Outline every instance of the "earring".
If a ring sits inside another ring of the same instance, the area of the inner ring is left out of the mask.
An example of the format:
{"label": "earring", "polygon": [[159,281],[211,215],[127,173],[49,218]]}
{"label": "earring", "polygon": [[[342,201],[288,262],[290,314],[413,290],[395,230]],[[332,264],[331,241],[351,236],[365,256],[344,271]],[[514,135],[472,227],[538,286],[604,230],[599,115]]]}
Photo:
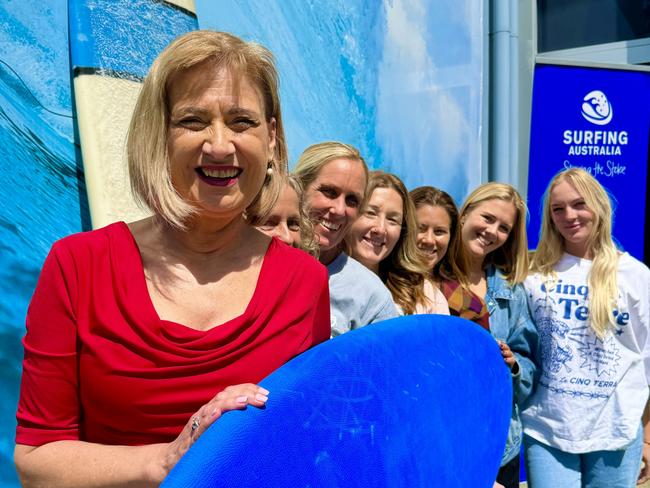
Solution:
{"label": "earring", "polygon": [[266,173],[269,177],[270,176],[273,174],[273,160],[272,160],[267,163],[267,168]]}

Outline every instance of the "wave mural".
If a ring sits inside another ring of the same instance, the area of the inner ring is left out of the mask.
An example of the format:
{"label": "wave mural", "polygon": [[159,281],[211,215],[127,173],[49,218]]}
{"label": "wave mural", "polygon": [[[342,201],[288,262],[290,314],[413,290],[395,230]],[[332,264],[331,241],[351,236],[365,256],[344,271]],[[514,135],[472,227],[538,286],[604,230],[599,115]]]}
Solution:
{"label": "wave mural", "polygon": [[[483,73],[483,12],[470,0],[449,3],[441,0],[342,0],[304,1],[223,0],[216,2],[196,0],[200,28],[222,29],[263,43],[275,53],[281,76],[283,106],[292,163],[306,146],[327,139],[341,140],[358,146],[372,167],[396,172],[411,187],[429,183],[446,189],[459,201],[481,180]],[[63,236],[91,228],[81,160],[74,131],[68,34],[67,2],[60,0],[24,0],[0,3],[0,172],[2,179],[0,214],[0,368],[0,391],[0,487],[19,486],[12,461],[15,425],[15,409],[19,388],[25,313],[42,263],[52,243]]]}
{"label": "wave mural", "polygon": [[2,178],[0,214],[0,359],[0,389],[3,393],[0,406],[0,486],[18,486],[12,460],[15,425],[15,411],[20,379],[25,313],[43,261],[53,241],[61,236],[84,229],[88,223],[83,180],[75,153],[70,86],[66,8],[63,2],[28,0],[20,2],[1,2],[0,7],[0,136],[0,174]]}
{"label": "wave mural", "polygon": [[452,3],[440,0],[325,0],[317,2],[283,2],[223,0],[217,4],[206,0],[196,0],[199,27],[229,31],[247,39],[261,42],[275,53],[281,76],[281,90],[291,161],[295,161],[307,145],[325,140],[341,140],[357,146],[372,167],[394,172],[403,178],[409,188],[424,184],[439,185],[459,201],[487,175],[481,174],[482,160],[481,143],[483,103],[483,11],[475,1],[461,0]]}

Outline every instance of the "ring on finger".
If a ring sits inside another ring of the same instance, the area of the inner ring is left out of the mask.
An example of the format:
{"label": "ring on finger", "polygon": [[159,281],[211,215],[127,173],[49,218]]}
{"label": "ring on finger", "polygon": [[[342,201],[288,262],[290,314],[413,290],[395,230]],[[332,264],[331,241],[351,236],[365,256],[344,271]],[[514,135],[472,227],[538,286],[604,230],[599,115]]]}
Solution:
{"label": "ring on finger", "polygon": [[199,428],[200,424],[200,418],[198,417],[193,417],[192,420],[191,428],[191,432],[192,434]]}

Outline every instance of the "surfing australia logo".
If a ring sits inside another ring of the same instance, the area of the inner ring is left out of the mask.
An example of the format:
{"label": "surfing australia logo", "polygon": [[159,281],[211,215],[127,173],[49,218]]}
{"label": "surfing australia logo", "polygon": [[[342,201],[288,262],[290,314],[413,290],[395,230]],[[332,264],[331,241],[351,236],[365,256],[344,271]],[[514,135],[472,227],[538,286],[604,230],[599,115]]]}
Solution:
{"label": "surfing australia logo", "polygon": [[582,105],[582,116],[588,121],[597,125],[607,125],[612,120],[613,114],[612,106],[604,93],[598,90],[595,90],[590,92],[584,97]]}
{"label": "surfing australia logo", "polygon": [[[567,155],[590,156],[616,156],[621,155],[621,146],[628,145],[628,131],[607,130],[604,128],[595,130],[564,130],[563,135],[563,143],[569,147]],[[581,114],[586,121],[598,126],[604,126],[610,123],[613,117],[613,108],[605,93],[599,90],[592,90],[584,96],[581,106]]]}

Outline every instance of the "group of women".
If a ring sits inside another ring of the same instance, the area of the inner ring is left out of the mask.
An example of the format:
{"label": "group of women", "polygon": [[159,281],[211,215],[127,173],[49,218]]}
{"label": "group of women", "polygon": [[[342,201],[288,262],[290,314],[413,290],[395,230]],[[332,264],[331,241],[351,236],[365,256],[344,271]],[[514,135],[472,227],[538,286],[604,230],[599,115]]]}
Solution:
{"label": "group of women", "polygon": [[564,171],[551,180],[544,203],[540,245],[528,260],[525,205],[514,187],[499,183],[482,184],[471,193],[458,211],[448,193],[428,186],[408,191],[398,176],[368,169],[358,149],[340,142],[325,142],[308,147],[300,156],[291,175],[287,174],[287,155],[274,61],[268,49],[223,33],[196,30],[175,40],[155,61],[145,81],[130,125],[127,149],[133,193],[154,212],[149,219],[70,236],[54,244],[46,260],[28,312],[15,461],[25,486],[157,486],[197,438],[227,410],[264,406],[272,393],[255,384],[292,357],[332,336],[402,314],[431,313],[456,315],[471,320],[494,336],[512,378],[514,395],[510,428],[497,482],[507,487],[518,486],[519,450],[524,443],[530,487],[634,486],[642,459],[650,459],[650,434],[645,413],[650,377],[650,272],[642,263],[616,249],[611,236],[611,209],[607,194],[595,179],[579,168]]}

